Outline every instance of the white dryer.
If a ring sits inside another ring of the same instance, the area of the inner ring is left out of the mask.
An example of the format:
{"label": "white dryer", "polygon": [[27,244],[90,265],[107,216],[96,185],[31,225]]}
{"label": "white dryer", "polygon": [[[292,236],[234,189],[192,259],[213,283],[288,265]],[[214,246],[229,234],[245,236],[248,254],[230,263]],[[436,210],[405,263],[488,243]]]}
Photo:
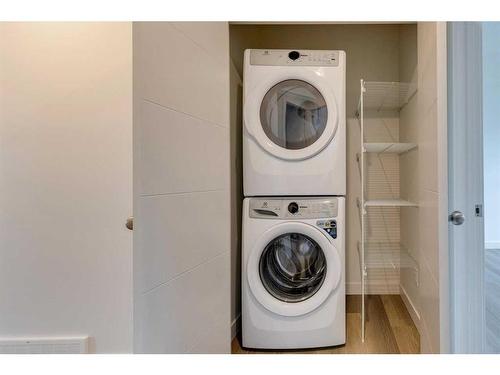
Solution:
{"label": "white dryer", "polygon": [[344,344],[346,339],[345,326],[345,197],[286,198],[245,198],[243,206],[242,281],[242,345],[249,348],[282,349],[322,347]]}
{"label": "white dryer", "polygon": [[245,50],[244,62],[243,117],[243,148],[244,196],[301,195],[346,195],[346,170],[345,51],[283,50]]}

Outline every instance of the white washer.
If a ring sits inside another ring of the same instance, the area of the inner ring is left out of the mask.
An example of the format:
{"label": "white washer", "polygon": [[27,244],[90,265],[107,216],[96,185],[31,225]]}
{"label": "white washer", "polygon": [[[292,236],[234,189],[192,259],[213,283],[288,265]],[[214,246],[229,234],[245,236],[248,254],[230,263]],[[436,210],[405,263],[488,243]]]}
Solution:
{"label": "white washer", "polygon": [[345,329],[345,197],[279,198],[245,198],[243,206],[242,281],[242,345],[249,348],[282,349],[322,347],[344,344],[346,336]]}
{"label": "white washer", "polygon": [[244,62],[243,117],[243,141],[244,196],[298,195],[346,195],[346,130],[345,107],[345,51],[283,50],[245,50]]}

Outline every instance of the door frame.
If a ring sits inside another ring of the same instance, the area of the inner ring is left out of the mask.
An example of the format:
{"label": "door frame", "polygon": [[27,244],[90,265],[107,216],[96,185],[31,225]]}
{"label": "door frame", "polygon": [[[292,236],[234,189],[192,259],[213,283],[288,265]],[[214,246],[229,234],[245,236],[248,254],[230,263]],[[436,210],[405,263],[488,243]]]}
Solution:
{"label": "door frame", "polygon": [[472,22],[452,22],[447,24],[448,62],[448,183],[448,212],[459,210],[465,214],[465,223],[457,227],[448,222],[448,228],[450,279],[450,314],[450,353],[484,353],[484,297],[483,284],[484,262],[484,227],[483,216],[475,217],[475,204],[483,204],[483,169],[482,108],[482,23]]}
{"label": "door frame", "polygon": [[437,162],[439,198],[438,203],[438,230],[439,284],[439,322],[440,334],[439,353],[450,353],[450,265],[448,242],[448,75],[447,36],[447,22],[437,22],[436,29],[436,56],[437,124]]}

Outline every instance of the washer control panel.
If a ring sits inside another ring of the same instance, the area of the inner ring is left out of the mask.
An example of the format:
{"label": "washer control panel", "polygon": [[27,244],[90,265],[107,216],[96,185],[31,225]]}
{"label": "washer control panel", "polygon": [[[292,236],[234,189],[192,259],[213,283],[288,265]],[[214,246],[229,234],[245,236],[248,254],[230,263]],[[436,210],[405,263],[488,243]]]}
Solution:
{"label": "washer control panel", "polygon": [[266,50],[254,49],[250,51],[250,64],[253,65],[276,66],[339,66],[339,51],[317,50]]}
{"label": "washer control panel", "polygon": [[338,216],[338,202],[336,198],[318,198],[310,199],[292,198],[280,199],[272,198],[268,199],[262,198],[251,198],[249,205],[250,210],[249,214],[251,218],[286,219],[310,219],[333,218]]}

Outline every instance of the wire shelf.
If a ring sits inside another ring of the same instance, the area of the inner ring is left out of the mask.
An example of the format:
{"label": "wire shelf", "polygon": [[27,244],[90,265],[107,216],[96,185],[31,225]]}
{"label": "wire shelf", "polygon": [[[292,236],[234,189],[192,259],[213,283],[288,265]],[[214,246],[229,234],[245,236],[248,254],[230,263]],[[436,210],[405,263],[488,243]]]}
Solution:
{"label": "wire shelf", "polygon": [[400,154],[412,150],[418,146],[414,143],[364,143],[364,151],[371,153],[393,153]]}
{"label": "wire shelf", "polygon": [[364,206],[367,207],[415,207],[419,206],[416,203],[409,201],[401,199],[379,199],[375,200],[369,200],[365,201]]}
{"label": "wire shelf", "polygon": [[410,251],[399,243],[393,242],[365,242],[365,266],[367,269],[378,268],[410,268],[418,271],[418,264],[411,254]]}
{"label": "wire shelf", "polygon": [[[390,241],[400,241],[399,207],[418,207],[417,203],[397,198],[399,194],[399,159],[388,155],[382,156],[378,154],[402,154],[417,147],[415,143],[398,143],[398,135],[393,136],[384,118],[392,118],[409,102],[416,92],[416,85],[412,83],[388,82],[373,82],[361,80],[359,102],[356,114],[360,128],[360,151],[356,155],[360,170],[361,182],[360,198],[356,200],[361,220],[361,238],[357,245],[360,264],[361,282],[361,340],[365,341],[366,302],[365,298],[369,291],[369,274],[376,278],[381,275],[390,275],[394,273],[399,279],[399,270],[405,268],[415,270],[415,283],[419,286],[419,266],[417,260],[412,256],[411,252],[399,243]],[[381,122],[390,137],[379,137],[383,142],[365,142],[365,120],[370,118],[370,128],[366,134],[372,138],[380,132],[378,127],[372,127]],[[374,176],[374,185],[367,186],[365,179],[369,179]],[[375,198],[391,197],[392,199],[367,199],[367,196]],[[386,285],[392,285],[393,278],[389,277]],[[379,227],[384,227],[384,231],[376,231]],[[373,214],[377,214],[377,219],[373,220]],[[386,167],[382,160],[389,163]],[[397,220],[393,220],[395,211]],[[373,158],[369,153],[376,154]],[[380,239],[386,242],[376,242]],[[371,239],[366,238],[369,233]],[[366,190],[371,186],[371,191]],[[377,159],[380,163],[374,163]]]}
{"label": "wire shelf", "polygon": [[[399,112],[404,105],[407,104],[417,91],[417,87],[415,83],[393,82],[364,81],[363,105],[365,111],[370,111],[383,112],[387,111],[392,112]],[[358,107],[358,113],[360,112]]]}

